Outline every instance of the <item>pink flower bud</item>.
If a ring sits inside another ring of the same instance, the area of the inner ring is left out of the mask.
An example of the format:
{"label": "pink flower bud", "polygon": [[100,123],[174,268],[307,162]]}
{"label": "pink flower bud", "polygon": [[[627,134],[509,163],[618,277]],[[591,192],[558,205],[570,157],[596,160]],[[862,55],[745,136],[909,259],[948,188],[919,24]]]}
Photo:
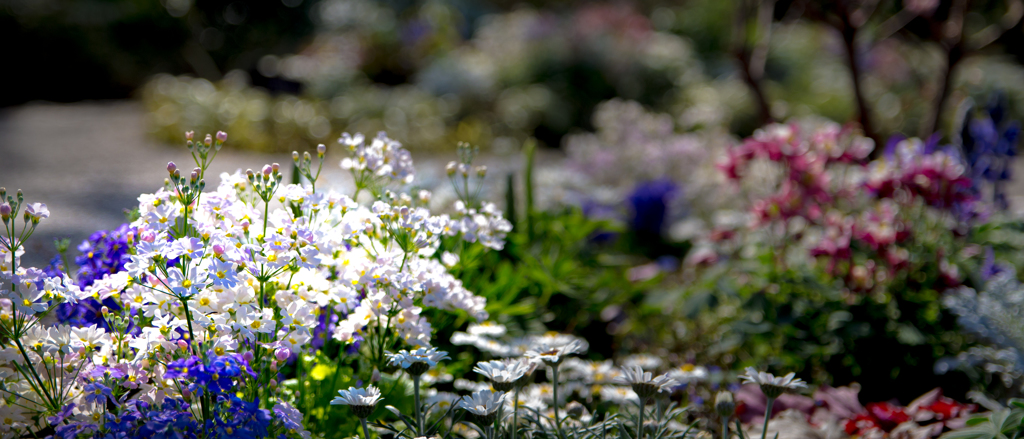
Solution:
{"label": "pink flower bud", "polygon": [[105,317],[109,315],[109,308],[106,306],[102,306],[101,309],[101,314]]}
{"label": "pink flower bud", "polygon": [[273,172],[278,172],[280,167],[281,166],[277,163],[273,163],[271,166]]}
{"label": "pink flower bud", "polygon": [[223,131],[218,131],[216,134],[216,139],[221,142],[225,142],[227,138],[227,133]]}
{"label": "pink flower bud", "polygon": [[152,230],[145,230],[140,232],[140,237],[142,241],[151,243],[155,241],[156,237],[156,232]]}
{"label": "pink flower bud", "polygon": [[185,134],[186,140],[190,141],[193,140],[194,136],[194,131],[186,131]]}
{"label": "pink flower bud", "polygon": [[213,248],[214,253],[219,256],[224,254],[224,249],[222,245],[220,244],[214,244],[212,248]]}
{"label": "pink flower bud", "polygon": [[317,147],[317,154],[321,156],[325,154],[326,150],[326,146],[323,144],[319,144]]}
{"label": "pink flower bud", "polygon": [[252,363],[254,359],[253,355],[251,351],[246,351],[243,355],[243,359],[248,363]]}
{"label": "pink flower bud", "polygon": [[269,383],[269,387],[272,389],[276,389],[278,385],[277,381],[275,379],[271,379]]}
{"label": "pink flower bud", "polygon": [[273,167],[272,169],[271,165],[265,165],[262,169],[262,173],[263,175],[268,176],[273,172]]}
{"label": "pink flower bud", "polygon": [[6,218],[10,216],[12,212],[12,210],[11,206],[7,203],[2,203],[4,204],[0,204],[0,215],[1,215]]}
{"label": "pink flower bud", "polygon": [[212,143],[212,136],[209,134],[207,134],[204,140],[204,144],[209,147]]}
{"label": "pink flower bud", "polygon": [[277,360],[282,362],[286,361],[289,357],[291,353],[289,349],[285,348],[280,348],[275,351],[275,357]]}
{"label": "pink flower bud", "polygon": [[188,347],[188,343],[183,340],[178,340],[177,343],[178,348],[182,350],[183,351],[187,351]]}
{"label": "pink flower bud", "polygon": [[277,362],[276,360],[272,360],[270,364],[269,368],[272,372],[276,372],[278,369]]}
{"label": "pink flower bud", "polygon": [[167,167],[168,168],[166,168],[169,174],[173,174],[173,173],[177,168],[176,169],[176,164],[173,162],[168,162]]}

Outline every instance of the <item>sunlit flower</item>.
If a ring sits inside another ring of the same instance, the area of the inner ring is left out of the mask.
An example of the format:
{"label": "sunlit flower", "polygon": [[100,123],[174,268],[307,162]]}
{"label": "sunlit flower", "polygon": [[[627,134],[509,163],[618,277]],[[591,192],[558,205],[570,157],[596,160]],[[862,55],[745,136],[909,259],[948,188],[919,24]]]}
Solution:
{"label": "sunlit flower", "polygon": [[457,406],[478,417],[481,424],[487,425],[493,422],[497,415],[497,411],[501,406],[504,400],[506,393],[502,392],[495,392],[488,390],[481,390],[473,393],[471,396],[463,396]]}
{"label": "sunlit flower", "polygon": [[473,370],[489,379],[496,390],[506,392],[512,389],[517,380],[519,380],[531,370],[530,361],[514,360],[479,362]]}
{"label": "sunlit flower", "polygon": [[643,399],[648,399],[663,391],[671,391],[671,388],[678,383],[673,379],[664,374],[653,378],[651,372],[646,372],[639,366],[622,367],[622,375],[617,378],[617,382],[630,385],[635,392]]}
{"label": "sunlit flower", "polygon": [[436,366],[438,362],[445,359],[449,359],[447,352],[437,350],[436,348],[419,348],[412,351],[402,350],[397,353],[387,353],[389,360],[389,364],[402,367],[411,375],[418,376],[424,373],[432,367]]}
{"label": "sunlit flower", "polygon": [[553,345],[541,344],[530,350],[525,353],[526,357],[531,359],[540,360],[552,366],[557,365],[563,361],[566,356],[583,352],[584,349],[581,341],[575,339],[565,344],[559,345]]}
{"label": "sunlit flower", "polygon": [[770,398],[776,398],[783,393],[790,392],[806,388],[806,383],[800,379],[795,377],[795,373],[791,372],[783,377],[776,377],[770,373],[766,372],[760,372],[752,367],[746,367],[744,375],[738,376],[745,383],[751,383],[759,385],[763,393]]}
{"label": "sunlit flower", "polygon": [[330,405],[348,405],[359,418],[364,419],[368,417],[372,413],[376,406],[382,398],[379,389],[371,385],[365,388],[361,388],[351,387],[346,390],[339,390],[339,395],[331,401]]}

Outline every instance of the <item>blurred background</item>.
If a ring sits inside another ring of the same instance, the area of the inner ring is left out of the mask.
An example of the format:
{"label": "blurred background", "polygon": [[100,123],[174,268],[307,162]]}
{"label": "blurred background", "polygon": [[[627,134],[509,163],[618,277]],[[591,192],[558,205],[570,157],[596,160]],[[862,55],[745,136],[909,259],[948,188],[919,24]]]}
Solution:
{"label": "blurred background", "polygon": [[[70,237],[75,244],[97,230],[116,228],[138,195],[160,187],[166,161],[188,162],[183,132],[229,132],[228,146],[213,165],[216,172],[290,162],[290,153],[333,144],[342,133],[385,131],[412,151],[418,170],[417,182],[446,201],[443,170],[459,141],[478,145],[491,173],[486,194],[503,205],[511,218],[524,218],[522,200],[506,194],[523,193],[524,144],[536,163],[536,209],[575,209],[587,218],[617,221],[618,229],[563,216],[539,225],[538,237],[565,241],[557,256],[571,265],[540,268],[557,293],[533,294],[551,301],[549,327],[620,339],[642,319],[629,323],[616,301],[640,297],[659,310],[689,296],[699,308],[703,285],[679,267],[702,237],[745,222],[731,215],[747,200],[723,198],[717,189],[724,179],[712,165],[725,149],[767,123],[824,118],[858,128],[877,145],[869,159],[878,158],[891,135],[900,134],[956,145],[983,144],[969,121],[983,113],[1001,161],[1015,155],[1017,139],[1008,122],[1024,116],[1024,2],[1017,0],[638,0],[634,1],[382,0],[0,0],[0,30],[7,67],[0,69],[0,186],[24,189],[31,201],[47,202],[53,215],[30,244],[26,262],[43,265],[51,258],[53,238]],[[731,364],[757,336],[738,341],[726,336],[737,327],[725,325],[712,342],[685,345],[690,353],[714,346],[706,361]],[[1010,177],[1018,165],[1008,165],[993,177],[996,210],[1017,216],[1024,190]],[[761,290],[727,313],[751,334],[765,334],[764,314],[747,306],[773,306]],[[837,356],[832,345],[820,364],[842,385],[861,372],[838,372],[854,354]],[[903,376],[931,369],[953,338],[923,343],[930,360],[904,368]],[[624,228],[628,251],[598,252],[593,246]],[[327,179],[340,187],[349,183],[336,164],[342,154],[331,151]],[[924,334],[886,325],[889,334],[912,346]],[[616,287],[606,287],[598,268],[619,267]],[[693,328],[666,325],[664,329],[692,342]],[[898,363],[876,373],[881,381],[901,375]],[[903,393],[924,392],[933,384],[923,378]],[[752,358],[770,358],[791,346],[779,345]],[[811,354],[790,349],[790,368]],[[879,322],[899,320],[899,312],[879,311]],[[672,316],[696,316],[696,308],[683,307]],[[560,227],[577,224],[581,231],[568,237]],[[950,388],[962,395],[969,386],[963,379]],[[594,269],[565,278],[559,270]],[[818,322],[830,331],[837,320],[824,317]],[[523,251],[536,248],[532,229]],[[556,313],[583,308],[579,318]],[[583,290],[590,305],[574,306]]]}
{"label": "blurred background", "polygon": [[[1024,38],[1021,1],[910,0],[790,1],[725,0],[643,1],[287,0],[265,2],[169,0],[0,0],[0,37],[8,41],[0,105],[0,154],[3,185],[34,184],[27,176],[45,172],[49,181],[102,192],[125,189],[116,197],[71,197],[104,207],[77,206],[75,211],[103,217],[152,182],[129,187],[135,179],[105,171],[113,157],[126,161],[121,173],[153,161],[141,151],[162,151],[158,145],[179,145],[184,131],[232,133],[232,149],[282,154],[333,142],[341,133],[386,131],[419,155],[450,151],[458,140],[474,143],[498,158],[518,153],[527,138],[533,138],[557,160],[572,134],[596,131],[595,109],[610,99],[628,100],[669,118],[670,131],[743,137],[765,123],[812,115],[859,124],[876,143],[894,133],[949,136],[955,130],[957,111],[966,102],[1001,101],[1009,119],[1024,111]],[[100,176],[120,182],[112,188],[94,180]],[[80,236],[81,232],[61,224],[59,232]]]}

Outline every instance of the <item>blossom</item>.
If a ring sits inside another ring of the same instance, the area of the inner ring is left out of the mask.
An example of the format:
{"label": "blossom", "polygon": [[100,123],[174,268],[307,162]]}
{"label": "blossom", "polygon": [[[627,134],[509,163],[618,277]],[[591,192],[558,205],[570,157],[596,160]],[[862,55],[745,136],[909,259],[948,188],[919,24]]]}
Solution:
{"label": "blossom", "polygon": [[490,361],[477,363],[473,370],[491,380],[493,385],[497,390],[506,392],[512,389],[513,385],[525,375],[529,373],[531,369],[529,361],[515,360],[507,360],[505,361]]}
{"label": "blossom", "polygon": [[507,394],[504,392],[496,392],[489,390],[479,390],[468,396],[463,396],[458,403],[457,407],[463,409],[479,418],[481,424],[486,425],[492,423],[497,415],[497,411],[501,406]]}
{"label": "blossom", "polygon": [[540,360],[550,365],[555,366],[562,362],[566,356],[580,353],[584,351],[583,343],[579,340],[574,339],[564,344],[550,344],[543,343],[538,345],[525,353],[526,358]]}
{"label": "blossom", "polygon": [[118,405],[117,401],[114,397],[110,388],[99,382],[91,382],[84,387],[83,392],[84,393],[86,402],[91,402],[103,405],[109,400],[113,404]]}
{"label": "blossom", "polygon": [[331,405],[348,405],[358,417],[365,418],[369,416],[382,398],[379,389],[371,385],[365,388],[361,388],[351,387],[346,390],[339,390],[339,395],[332,400]]}
{"label": "blossom", "polygon": [[636,393],[643,399],[647,399],[663,391],[670,391],[672,387],[678,383],[673,379],[666,375],[662,375],[652,378],[652,372],[646,372],[638,365],[624,367],[621,369],[622,373],[616,380],[620,383],[627,384],[631,386]]}
{"label": "blossom", "polygon": [[406,370],[412,375],[416,376],[421,375],[430,368],[436,366],[437,362],[445,359],[449,359],[447,352],[438,350],[433,348],[419,348],[412,351],[402,350],[397,353],[387,353],[389,360],[389,364],[401,367]]}
{"label": "blossom", "polygon": [[26,220],[30,220],[34,223],[38,223],[42,219],[48,218],[50,213],[47,207],[44,203],[31,203],[26,206],[25,211],[25,216]]}
{"label": "blossom", "polygon": [[777,377],[767,372],[760,372],[752,367],[746,367],[744,375],[738,376],[745,383],[751,383],[759,385],[763,393],[770,398],[776,398],[781,394],[806,388],[806,383],[800,379],[795,377],[795,373],[791,372],[783,377]]}

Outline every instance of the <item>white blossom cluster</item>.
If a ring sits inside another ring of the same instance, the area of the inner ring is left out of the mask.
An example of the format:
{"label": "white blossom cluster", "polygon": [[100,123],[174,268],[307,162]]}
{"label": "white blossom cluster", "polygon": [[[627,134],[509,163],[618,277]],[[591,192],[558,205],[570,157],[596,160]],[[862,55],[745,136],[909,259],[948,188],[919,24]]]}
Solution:
{"label": "white blossom cluster", "polygon": [[[463,312],[480,321],[487,319],[486,300],[465,289],[435,254],[444,236],[501,248],[508,223],[492,205],[478,213],[466,211],[457,221],[411,204],[412,197],[379,197],[369,207],[332,190],[314,190],[312,185],[283,184],[276,163],[261,170],[221,174],[221,183],[212,191],[203,191],[205,166],[184,177],[173,163],[167,166],[171,178],[164,188],[138,197],[138,218],[130,224],[130,261],[123,271],[107,274],[81,291],[68,277],[46,277],[40,269],[20,267],[21,248],[0,247],[0,323],[20,344],[5,342],[0,350],[0,389],[23,400],[17,406],[0,405],[0,419],[12,419],[3,427],[8,431],[36,413],[51,413],[74,402],[68,421],[97,422],[105,410],[105,399],[98,399],[87,376],[109,379],[111,369],[136,391],[131,398],[158,404],[166,398],[190,398],[175,379],[163,379],[172,361],[200,357],[239,354],[258,376],[255,387],[274,387],[271,377],[289,356],[309,347],[314,336],[330,337],[345,344],[382,337],[392,344],[430,347],[432,327],[423,314],[424,307]],[[400,183],[409,183],[415,174],[409,153],[382,133],[367,146],[360,135],[343,137],[340,142],[351,147],[355,155],[341,164],[345,168],[368,171]],[[38,319],[61,303],[72,303],[87,298],[123,304],[121,311],[102,310],[110,328],[44,324]],[[40,393],[24,377],[33,371],[55,387]],[[337,316],[333,331],[327,331],[323,320],[329,322]],[[33,218],[46,207],[30,206]]]}

